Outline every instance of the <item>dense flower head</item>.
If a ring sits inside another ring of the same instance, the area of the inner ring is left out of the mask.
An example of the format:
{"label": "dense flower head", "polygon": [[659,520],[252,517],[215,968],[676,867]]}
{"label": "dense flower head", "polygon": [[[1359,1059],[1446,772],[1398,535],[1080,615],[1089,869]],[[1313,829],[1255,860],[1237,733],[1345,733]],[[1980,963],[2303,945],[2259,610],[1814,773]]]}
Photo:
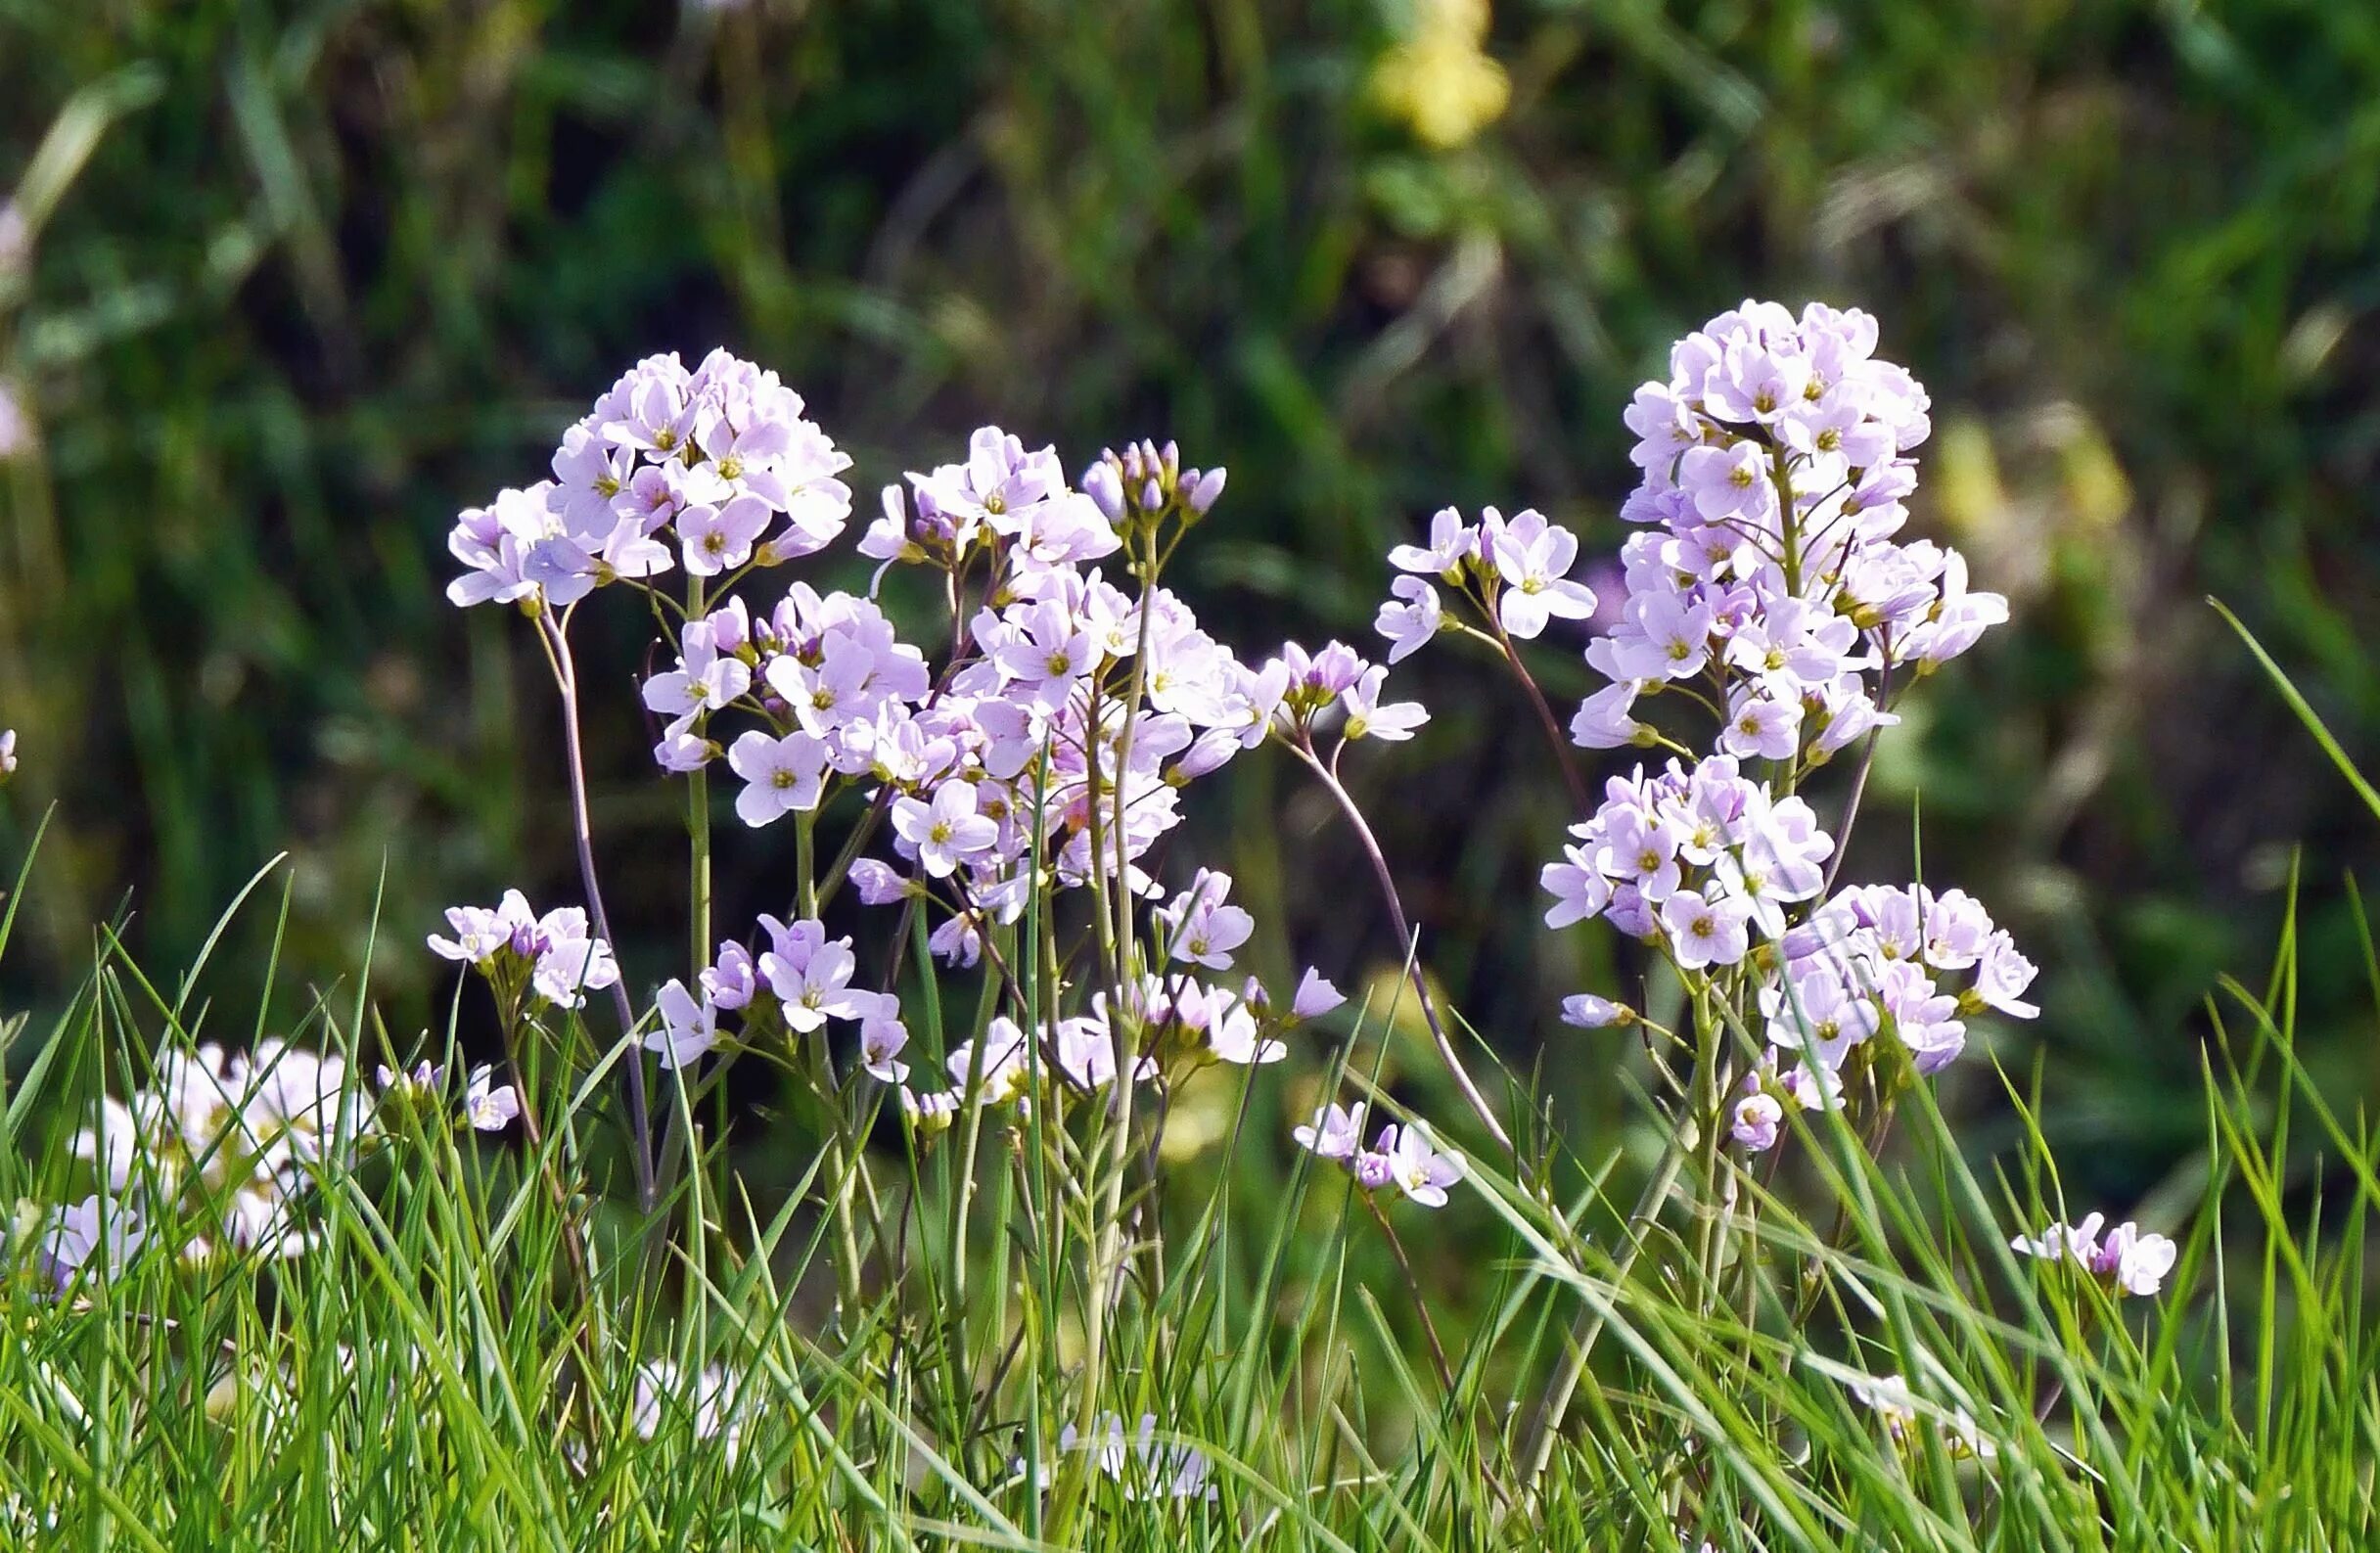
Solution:
{"label": "dense flower head", "polygon": [[[930,939],[942,959],[974,964],[985,926],[1013,923],[1037,885],[1074,889],[1104,875],[1139,895],[1156,888],[1138,863],[1179,821],[1178,790],[1271,737],[1306,739],[1327,722],[1345,739],[1402,740],[1427,717],[1418,706],[1383,698],[1384,673],[1339,643],[1311,656],[1293,643],[1260,669],[1246,668],[1168,589],[1128,592],[1094,563],[1115,553],[1137,524],[1196,521],[1220,489],[1220,471],[1183,470],[1174,449],[1136,444],[1092,466],[1089,495],[1069,488],[1055,455],[990,427],[971,438],[967,460],[911,476],[860,547],[883,561],[987,574],[948,664],[938,676],[870,599],[798,584],[764,617],[732,600],[680,627],[676,662],[645,683],[646,706],[666,719],[655,759],[669,771],[695,771],[723,755],[738,779],[737,815],[755,828],[821,809],[848,788],[885,806],[895,863],[862,858],[852,876],[866,904],[925,896],[944,911]],[[1218,969],[1246,935],[1238,907],[1200,910],[1188,956]],[[1114,518],[1099,491],[1130,488]],[[730,739],[715,731],[721,716],[748,724]]]}
{"label": "dense flower head", "polygon": [[1903,369],[1875,357],[1876,326],[1865,314],[1810,303],[1798,317],[1775,303],[1745,302],[1678,343],[1668,382],[1644,384],[1625,416],[1642,479],[1622,516],[1645,526],[1621,551],[1627,595],[1614,627],[1588,647],[1588,661],[1612,685],[1582,706],[1573,736],[1589,749],[1652,742],[1635,707],[1671,687],[1712,677],[1725,714],[1718,748],[1740,756],[1808,766],[1894,718],[1885,706],[1894,690],[1971,647],[1985,628],[2007,618],[2003,598],[1968,589],[1964,560],[1928,540],[1899,541],[1917,476],[1912,451],[1931,431],[1926,393]]}
{"label": "dense flower head", "polygon": [[585,910],[568,906],[537,915],[520,891],[507,891],[496,908],[456,906],[445,913],[452,936],[430,935],[428,946],[440,957],[474,966],[508,1001],[526,992],[534,1000],[567,1010],[582,1006],[587,991],[604,989],[615,984],[619,974],[609,943],[592,934]]}
{"label": "dense flower head", "polygon": [[[734,600],[680,628],[676,662],[645,683],[646,706],[667,720],[654,755],[667,771],[695,771],[723,755],[738,779],[737,814],[752,827],[820,810],[846,788],[863,789],[888,803],[892,845],[909,879],[870,858],[862,898],[886,902],[920,887],[954,910],[935,932],[938,953],[971,962],[984,922],[1011,922],[1030,885],[1024,866],[1036,852],[1061,888],[1119,874],[1134,891],[1151,887],[1134,863],[1178,822],[1177,788],[1219,767],[1266,731],[1268,709],[1255,707],[1253,677],[1169,590],[1129,593],[1095,564],[1119,550],[1131,524],[1110,519],[1099,500],[1070,487],[1055,454],[989,427],[972,436],[966,460],[910,476],[859,545],[863,555],[968,574],[977,605],[938,679],[869,598],[798,584],[764,617]],[[1123,504],[1134,518],[1196,517],[1220,486],[1220,472],[1182,471],[1172,450],[1135,447],[1093,466],[1097,486],[1131,474],[1146,490]],[[1367,708],[1381,736],[1397,737],[1400,712]],[[723,715],[747,725],[730,738],[713,731]]]}
{"label": "dense flower head", "polygon": [[469,570],[447,589],[457,606],[498,601],[564,609],[602,584],[654,577],[679,565],[702,578],[779,563],[821,550],[843,530],[850,513],[851,493],[840,477],[850,461],[804,413],[803,398],[769,372],[716,348],[691,371],[673,354],[649,357],[626,372],[565,434],[551,461],[552,478],[462,513],[449,539],[450,552]]}
{"label": "dense flower head", "polygon": [[1334,1102],[1317,1111],[1309,1121],[1293,1128],[1294,1141],[1318,1159],[1341,1166],[1367,1192],[1393,1189],[1407,1200],[1428,1208],[1443,1207],[1448,1202],[1447,1188],[1461,1179],[1462,1167],[1457,1160],[1437,1150],[1428,1130],[1419,1121],[1384,1124],[1370,1148],[1362,1143],[1368,1106],[1358,1102],[1344,1108]]}
{"label": "dense flower head", "polygon": [[1818,894],[1834,843],[1800,797],[1773,798],[1768,784],[1745,777],[1735,757],[1716,754],[1688,770],[1674,760],[1649,776],[1642,767],[1606,781],[1604,801],[1593,816],[1572,827],[1562,862],[1545,865],[1540,884],[1556,898],[1545,919],[1554,928],[1601,914],[1634,936],[1659,939],[1684,970],[1725,969],[1744,960],[1756,936],[1772,941],[1786,934],[1786,907]]}
{"label": "dense flower head", "polygon": [[1597,597],[1587,585],[1571,577],[1580,550],[1576,534],[1532,508],[1507,518],[1490,506],[1476,524],[1466,524],[1456,508],[1442,509],[1433,517],[1428,545],[1397,545],[1389,552],[1389,561],[1403,574],[1392,583],[1393,602],[1382,607],[1375,626],[1392,644],[1390,662],[1396,662],[1454,622],[1445,616],[1433,578],[1472,605],[1486,627],[1507,639],[1538,638],[1553,619],[1583,621],[1595,613]]}
{"label": "dense flower head", "polygon": [[1989,1459],[1998,1454],[1996,1445],[1965,1408],[1959,1405],[1946,1408],[1919,1396],[1904,1376],[1898,1374],[1879,1377],[1859,1377],[1848,1383],[1854,1398],[1875,1414],[1896,1445],[1907,1449],[1917,1449],[1921,1426],[1936,1435],[1947,1454],[1955,1458]]}
{"label": "dense flower head", "polygon": [[[1610,683],[1584,700],[1570,727],[1574,742],[1590,750],[1675,743],[1644,714],[1649,700],[1698,697],[1719,714],[1716,751],[1796,776],[1895,718],[1888,704],[1909,681],[1972,647],[1985,629],[2008,617],[2003,598],[1969,588],[1964,559],[1927,539],[1900,542],[1917,470],[1911,452],[1931,432],[1926,393],[1906,371],[1874,355],[1878,330],[1867,314],[1811,303],[1798,315],[1774,303],[1747,302],[1690,335],[1672,350],[1670,379],[1643,385],[1625,415],[1641,479],[1622,516],[1644,526],[1620,552],[1625,593],[1610,628],[1587,646],[1587,662]],[[1427,544],[1395,546],[1388,559],[1400,572],[1376,622],[1396,662],[1456,622],[1445,611],[1440,585],[1468,601],[1492,635],[1534,638],[1552,618],[1586,619],[1598,610],[1594,592],[1569,577],[1579,550],[1574,536],[1531,510],[1507,520],[1490,507],[1472,525],[1449,507],[1434,517]]]}
{"label": "dense flower head", "polygon": [[2106,1285],[2119,1296],[2151,1297],[2157,1294],[2178,1257],[2178,1247],[2167,1236],[2143,1232],[2130,1220],[2105,1229],[2105,1214],[2094,1211],[2073,1225],[2053,1224],[2037,1236],[2011,1238],[2010,1247],[2020,1254],[2048,1262],[2071,1265]]}
{"label": "dense flower head", "polygon": [[[1617,777],[1542,877],[1552,928],[1597,917],[1657,947],[1683,974],[1731,979],[1769,1048],[1733,1103],[1731,1133],[1748,1150],[1773,1148],[1789,1111],[1832,1103],[1845,1063],[1873,1061],[1880,1033],[1924,1076],[1956,1058],[1979,1012],[2030,1019],[2033,968],[1974,898],[1957,890],[1850,886],[1819,904],[1837,844],[1797,789],[1832,754],[1899,720],[1890,704],[1913,681],[2007,617],[2003,599],[1968,588],[1964,560],[1927,540],[1900,541],[1916,478],[1912,451],[1931,431],[1925,392],[1905,371],[1874,356],[1878,331],[1867,315],[1812,303],[1797,315],[1773,303],[1746,302],[1677,343],[1669,381],[1644,385],[1625,416],[1641,480],[1622,516],[1646,526],[1622,546],[1625,597],[1609,629],[1586,646],[1586,662],[1611,683],[1584,699],[1570,726],[1573,743],[1589,749],[1667,748],[1677,755],[1659,773]],[[1510,549],[1514,525],[1468,529],[1449,512],[1434,523],[1430,545],[1392,552],[1397,569],[1462,580],[1495,531]],[[1650,720],[1648,703],[1664,698],[1701,706],[1715,719],[1706,755]],[[1565,1020],[1590,1028],[1630,1022],[1625,1006],[1587,994],[1565,1003]],[[1411,603],[1383,610],[1382,629],[1402,647],[1421,632]]]}
{"label": "dense flower head", "polygon": [[830,938],[817,919],[783,920],[762,914],[752,941],[723,940],[693,987],[674,978],[659,988],[651,1027],[644,1031],[641,1043],[667,1069],[685,1069],[709,1054],[775,1044],[788,1050],[832,1028],[854,1028],[859,1040],[860,1070],[886,1083],[898,1083],[909,1072],[900,1059],[909,1038],[896,996],[855,984],[859,965],[849,936]]}
{"label": "dense flower head", "polygon": [[[1597,914],[1664,950],[1681,971],[1715,975],[1744,967],[1769,1049],[1736,1105],[1732,1133],[1756,1152],[1775,1145],[1787,1105],[1806,1110],[1832,1102],[1846,1063],[1874,1061],[1871,1037],[1886,1036],[1917,1076],[1937,1073],[1964,1050],[1968,1019],[1988,1011],[2022,1020],[2038,1012],[2024,996],[2036,970],[1976,899],[1961,890],[1847,886],[1794,923],[1786,912],[1816,895],[1833,844],[1799,798],[1770,801],[1765,789],[1741,779],[1733,757],[1718,755],[1686,772],[1674,762],[1658,777],[1614,778],[1597,816],[1576,827],[1563,862],[1545,866],[1542,883],[1555,901],[1546,920],[1557,927]],[[1589,1028],[1626,1023],[1635,1016],[1623,1005],[1586,993],[1565,1001],[1565,1021]]]}

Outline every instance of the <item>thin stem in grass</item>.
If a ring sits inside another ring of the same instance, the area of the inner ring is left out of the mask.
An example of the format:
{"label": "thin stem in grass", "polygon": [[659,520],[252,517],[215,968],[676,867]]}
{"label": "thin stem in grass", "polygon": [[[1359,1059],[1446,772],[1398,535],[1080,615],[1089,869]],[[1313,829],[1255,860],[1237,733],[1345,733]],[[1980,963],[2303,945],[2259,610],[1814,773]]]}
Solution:
{"label": "thin stem in grass", "polygon": [[1442,1022],[1419,959],[1415,938],[1386,859],[1363,814],[1330,768],[1314,754],[1308,738],[1301,737],[1288,746],[1327,789],[1349,821],[1370,862],[1394,929],[1407,958],[1409,973],[1419,1003],[1441,1058],[1471,1108],[1499,1147],[1509,1154],[1515,1149],[1507,1132],[1466,1070]]}
{"label": "thin stem in grass", "polygon": [[[828,1121],[828,1171],[840,1304],[847,1331],[857,1316],[862,1301],[862,1257],[858,1247],[853,1196],[864,1162],[859,1140],[852,1135],[847,1096],[837,1081],[827,1028],[823,1023],[808,1035],[806,1056],[812,1083]],[[814,870],[815,810],[795,812],[797,911],[803,920],[813,920],[819,904]]]}
{"label": "thin stem in grass", "polygon": [[[708,764],[697,764],[689,774],[688,822],[690,845],[690,877],[691,975],[699,976],[708,964],[711,949],[712,867],[709,804],[708,795]],[[687,610],[690,620],[704,617],[706,602],[704,580],[700,576],[690,577]]]}
{"label": "thin stem in grass", "polygon": [[[1533,1447],[1529,1450],[1528,1482],[1535,1484],[1547,1470],[1565,1419],[1607,1321],[1606,1306],[1583,1311],[1566,1352],[1564,1363],[1538,1413]],[[1645,1249],[1652,1228],[1673,1193],[1693,1139],[1683,1130],[1673,1132],[1654,1172],[1625,1221],[1626,1239],[1608,1279],[1615,1288],[1625,1285]]]}
{"label": "thin stem in grass", "polygon": [[[536,616],[539,633],[562,704],[567,774],[572,812],[573,841],[589,914],[597,936],[608,943],[616,943],[603,902],[594,855],[580,727],[577,677],[565,624],[544,609]],[[658,1206],[658,1194],[650,1132],[648,1099],[641,1052],[631,1050],[623,1059],[632,1161],[640,1210],[649,1217]],[[610,989],[624,1039],[633,1040],[637,1023],[623,980],[616,977]]]}
{"label": "thin stem in grass", "polygon": [[[1831,895],[1848,853],[1851,837],[1857,821],[1884,724],[1880,722],[1868,731],[1842,816],[1835,833],[1835,850],[1820,889],[1820,899]],[[1880,643],[1882,662],[1877,702],[1879,708],[1889,708],[1895,663],[1888,634]]]}
{"label": "thin stem in grass", "polygon": [[1494,640],[1533,708],[1554,756],[1555,762],[1578,812],[1582,815],[1593,813],[1595,805],[1572,756],[1570,744],[1540,688],[1527,666],[1509,633],[1490,616]]}
{"label": "thin stem in grass", "polygon": [[599,1438],[599,1415],[596,1407],[597,1378],[609,1347],[603,1304],[598,1297],[582,1228],[540,1121],[534,1076],[523,1061],[524,1023],[516,1006],[503,1015],[504,1058],[513,1081],[524,1140],[554,1213],[565,1256],[577,1296],[575,1314],[572,1317],[572,1347],[582,1371],[577,1391],[589,1442]]}
{"label": "thin stem in grass", "polygon": [[1358,1195],[1382,1231],[1397,1264],[1410,1299],[1421,1323],[1439,1380],[1450,1397],[1456,1390],[1454,1375],[1415,1270],[1393,1225],[1371,1192],[1358,1189]]}
{"label": "thin stem in grass", "polygon": [[[1115,760],[1116,797],[1108,838],[1102,836],[1099,796],[1099,711],[1095,685],[1085,738],[1087,799],[1092,836],[1090,877],[1104,954],[1110,966],[1109,1019],[1116,1076],[1110,1087],[1108,1131],[1095,1158],[1102,1162],[1100,1230],[1092,1264],[1083,1386],[1076,1425],[1086,1439],[1094,1427],[1111,1300],[1109,1291],[1120,1286],[1123,1254],[1123,1186],[1131,1157],[1130,1138],[1139,1034],[1133,1011],[1139,1001],[1123,995],[1129,982],[1130,898],[1124,807],[1127,760],[1142,693],[1158,565],[1153,536],[1144,563],[1138,608],[1139,640]],[[1104,892],[1111,844],[1114,849],[1115,923],[1109,921],[1110,902]]]}

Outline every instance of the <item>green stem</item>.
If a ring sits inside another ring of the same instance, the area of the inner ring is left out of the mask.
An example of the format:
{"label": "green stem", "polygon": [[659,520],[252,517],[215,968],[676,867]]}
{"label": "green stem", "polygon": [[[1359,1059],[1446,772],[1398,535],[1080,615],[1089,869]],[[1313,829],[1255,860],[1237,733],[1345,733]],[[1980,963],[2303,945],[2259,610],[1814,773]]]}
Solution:
{"label": "green stem", "polygon": [[1416,996],[1441,1058],[1469,1106],[1501,1149],[1518,1157],[1509,1135],[1470,1075],[1443,1026],[1427,983],[1414,936],[1385,857],[1374,835],[1351,797],[1302,736],[1288,747],[1310,769],[1334,799],[1365,851],[1407,962]]}
{"label": "green stem", "polygon": [[[690,906],[692,977],[697,980],[709,962],[711,946],[711,919],[712,862],[707,766],[699,766],[689,775],[688,821],[690,840]],[[688,619],[701,618],[706,610],[705,585],[701,577],[689,578]]]}

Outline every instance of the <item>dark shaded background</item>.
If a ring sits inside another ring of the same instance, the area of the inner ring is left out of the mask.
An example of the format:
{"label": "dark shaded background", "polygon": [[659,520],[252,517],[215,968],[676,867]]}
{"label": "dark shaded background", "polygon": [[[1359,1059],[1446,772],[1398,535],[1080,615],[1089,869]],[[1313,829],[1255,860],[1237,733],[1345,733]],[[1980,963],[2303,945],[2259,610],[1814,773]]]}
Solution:
{"label": "dark shaded background", "polygon": [[[90,961],[92,922],[132,904],[131,939],[155,967],[184,964],[251,871],[289,849],[288,980],[352,979],[381,904],[375,985],[400,1034],[437,1019],[446,979],[416,946],[439,906],[523,883],[542,899],[574,899],[550,696],[519,621],[445,605],[443,533],[456,508],[539,476],[560,428],[637,354],[724,343],[784,371],[857,459],[860,491],[954,452],[987,419],[1083,462],[1105,441],[1154,433],[1233,478],[1181,583],[1245,651],[1293,635],[1367,637],[1387,547],[1442,503],[1541,506],[1608,555],[1631,474],[1619,411],[1675,335],[1748,294],[1866,306],[1937,402],[1916,512],[2014,601],[2017,622],[1930,685],[1877,771],[1854,871],[1907,877],[1921,791],[1925,874],[1982,892],[2044,966],[2044,1020],[1997,1046],[2014,1072],[2045,1063],[2055,1134],[2104,1192],[2148,1190],[2197,1144],[2198,1004],[2220,970],[2257,975],[2275,934],[2295,845],[2306,844],[2304,1028],[2343,1101],[2371,1088],[2374,1032],[2341,876],[2375,859],[2375,830],[2201,599],[2219,593],[2268,641],[2355,754],[2380,755],[2380,536],[2374,529],[2380,10],[2355,5],[1498,2],[1481,59],[1462,0],[760,1],[716,15],[652,0],[0,1],[0,191],[66,112],[30,254],[0,286],[0,365],[33,423],[0,475],[0,710],[23,741],[8,827],[60,805],[4,982],[12,1005],[56,1006]],[[1405,675],[1439,713],[1422,742],[1359,763],[1441,973],[1496,1044],[1590,1121],[1623,1107],[1609,1044],[1554,1026],[1557,997],[1599,977],[1609,945],[1537,929],[1536,866],[1553,852],[1566,805],[1522,705],[1449,643]],[[1200,798],[1194,832],[1296,952],[1353,982],[1393,952],[1347,837],[1288,768],[1259,758]],[[624,600],[585,624],[607,886],[635,981],[649,987],[678,952],[679,796],[653,772],[631,688],[644,626]],[[775,904],[787,843],[771,834],[723,862],[725,920]],[[270,903],[236,925],[223,960],[251,990],[275,923]],[[1484,123],[1434,124],[1443,109],[1501,71],[1509,99]],[[1979,1062],[1955,1085],[1989,1139],[1996,1082]],[[1588,688],[1568,638],[1540,655],[1558,697]]]}

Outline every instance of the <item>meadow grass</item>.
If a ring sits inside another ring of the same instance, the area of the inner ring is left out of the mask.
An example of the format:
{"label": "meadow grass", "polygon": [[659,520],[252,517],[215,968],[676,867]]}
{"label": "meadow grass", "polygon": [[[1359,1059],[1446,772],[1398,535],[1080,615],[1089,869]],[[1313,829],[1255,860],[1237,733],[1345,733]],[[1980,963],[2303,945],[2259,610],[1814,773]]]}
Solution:
{"label": "meadow grass", "polygon": [[[1970,1162],[1922,1085],[1907,1090],[1896,1144],[1880,1154],[1835,1111],[1794,1117],[1797,1163],[1772,1179],[1675,1142],[1684,1188],[1638,1217],[1645,1163],[1526,1132],[1527,1182],[1475,1146],[1445,1222],[1397,1222],[1393,1255],[1345,1183],[1252,1138],[1124,1205],[1138,1249],[1113,1289],[1083,1286],[1102,1225],[1061,1130],[1016,1116],[875,1150],[881,1193],[860,1215],[866,1281],[847,1304],[827,1264],[835,1183],[811,1178],[768,1200],[742,1193],[698,1094],[673,1089],[694,1159],[654,1220],[626,1206],[606,1053],[579,1068],[538,1147],[485,1146],[435,1121],[391,1127],[362,1165],[310,1180],[311,1251],[292,1259],[142,1257],[55,1297],[22,1214],[0,1358],[0,1457],[8,1545],[64,1549],[1302,1548],[2357,1548],[2371,1545],[2379,1346],[2362,1302],[2380,1150],[2364,1118],[2335,1113],[2293,1047],[2300,943],[2290,931],[2258,987],[2229,982],[2210,1000],[2195,1184],[2149,1207],[2183,1247],[2164,1299],[2116,1302],[2099,1284],[2012,1255],[2007,1236],[2068,1214],[2021,1075],[2006,1075],[2025,1142],[2000,1160]],[[103,932],[88,980],[48,1028],[13,1025],[0,1192],[34,1202],[81,1195],[68,1138],[106,1082],[124,1083],[160,1046],[258,1033],[262,1020],[145,973]],[[358,1057],[386,1049],[363,967],[352,986],[309,994],[293,1033]],[[1086,1403],[1153,1426],[1104,1454],[1060,1444]],[[1912,1387],[1900,1425],[1856,1400],[1853,1384],[1895,1374]],[[1435,1263],[1459,1254],[1476,1302],[1440,1305]],[[1349,1025],[1341,1056],[1358,1077],[1386,1009]],[[1237,1117],[1259,1109],[1268,1071],[1233,1071]],[[987,1165],[968,1210],[951,1209],[970,1145]],[[1082,1319],[1106,1307],[1101,1370],[1086,1374]],[[1584,1373],[1551,1432],[1548,1411],[1580,1357]],[[592,1040],[575,1019],[554,1029],[562,1050]],[[256,1008],[286,995],[263,969]]]}

